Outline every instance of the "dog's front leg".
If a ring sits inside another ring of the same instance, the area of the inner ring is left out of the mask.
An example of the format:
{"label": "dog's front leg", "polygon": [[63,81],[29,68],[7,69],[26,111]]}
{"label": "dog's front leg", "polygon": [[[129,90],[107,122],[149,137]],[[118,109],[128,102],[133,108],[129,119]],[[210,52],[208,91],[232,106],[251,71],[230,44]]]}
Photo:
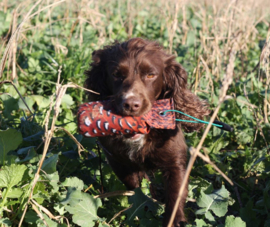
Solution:
{"label": "dog's front leg", "polygon": [[[173,164],[165,170],[163,172],[164,177],[165,181],[166,199],[166,203],[165,214],[163,224],[164,227],[167,227],[177,199],[178,197],[179,191],[182,184],[186,169],[186,160],[182,158],[183,159],[177,160],[179,161],[174,164]],[[184,212],[184,208],[188,192],[188,188],[186,184],[185,189],[177,209],[176,215],[173,223],[173,227],[180,226],[180,222],[186,222],[186,220]]]}

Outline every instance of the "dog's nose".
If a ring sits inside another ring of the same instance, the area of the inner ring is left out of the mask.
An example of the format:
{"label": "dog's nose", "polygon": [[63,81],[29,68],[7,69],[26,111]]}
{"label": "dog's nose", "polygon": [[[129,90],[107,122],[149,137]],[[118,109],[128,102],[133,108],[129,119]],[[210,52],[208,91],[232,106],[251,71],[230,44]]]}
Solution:
{"label": "dog's nose", "polygon": [[140,110],[142,104],[140,100],[134,97],[126,99],[125,99],[123,103],[123,106],[124,110],[134,112],[136,112]]}

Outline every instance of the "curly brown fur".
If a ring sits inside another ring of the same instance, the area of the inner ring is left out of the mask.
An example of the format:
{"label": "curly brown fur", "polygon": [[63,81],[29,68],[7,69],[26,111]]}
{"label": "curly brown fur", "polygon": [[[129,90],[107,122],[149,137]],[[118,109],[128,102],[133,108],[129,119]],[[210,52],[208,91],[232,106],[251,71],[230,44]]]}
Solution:
{"label": "curly brown fur", "polygon": [[[134,38],[122,43],[115,43],[102,49],[93,52],[93,61],[90,68],[86,73],[87,78],[85,84],[87,88],[100,93],[100,96],[89,93],[89,99],[94,101],[108,99],[112,101],[119,114],[137,116],[144,114],[150,110],[154,101],[158,99],[170,98],[174,99],[175,109],[179,110],[200,119],[209,114],[206,102],[202,101],[187,88],[187,74],[181,65],[175,61],[175,57],[166,53],[160,45],[156,42],[144,40],[140,38]],[[102,137],[99,139],[105,151],[108,160],[112,168],[121,181],[125,184],[128,189],[133,189],[140,186],[141,181],[143,177],[147,177],[146,171],[158,169],[162,171],[165,183],[166,198],[165,199],[166,206],[163,226],[167,226],[171,214],[186,170],[186,146],[182,128],[188,132],[201,129],[202,124],[180,122],[177,126],[175,130],[165,130],[151,129],[149,134],[145,135],[137,134],[134,136],[120,136]],[[187,194],[187,187],[179,205],[174,222],[174,226],[180,226],[179,222],[185,222],[184,207]],[[186,119],[191,120],[184,116],[178,114],[177,118]]]}

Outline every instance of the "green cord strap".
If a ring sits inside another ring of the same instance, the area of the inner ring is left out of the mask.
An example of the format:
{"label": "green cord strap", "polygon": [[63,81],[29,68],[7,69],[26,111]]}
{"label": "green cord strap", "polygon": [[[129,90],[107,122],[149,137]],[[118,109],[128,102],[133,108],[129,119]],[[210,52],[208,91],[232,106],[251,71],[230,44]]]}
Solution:
{"label": "green cord strap", "polygon": [[[197,121],[188,120],[178,119],[175,120],[181,122],[197,123],[209,124],[209,122],[201,120],[187,114],[177,110],[167,110],[161,113],[164,115],[168,112],[176,112],[186,116],[195,120]],[[214,126],[222,128],[223,126],[223,125],[212,123],[213,126],[214,124]]]}

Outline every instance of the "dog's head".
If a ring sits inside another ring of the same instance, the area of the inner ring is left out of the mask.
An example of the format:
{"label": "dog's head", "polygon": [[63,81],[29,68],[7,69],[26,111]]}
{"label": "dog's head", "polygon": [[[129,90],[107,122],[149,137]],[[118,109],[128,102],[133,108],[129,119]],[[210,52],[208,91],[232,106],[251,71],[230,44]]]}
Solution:
{"label": "dog's head", "polygon": [[[199,99],[187,89],[187,74],[181,65],[175,61],[175,56],[167,54],[162,47],[156,42],[146,40],[139,38],[134,38],[122,43],[115,43],[102,49],[93,52],[93,61],[90,70],[86,71],[87,78],[86,83],[86,87],[100,93],[100,97],[93,97],[94,95],[90,94],[90,99],[101,100],[110,98],[114,103],[116,109],[120,115],[127,115],[138,116],[144,114],[150,110],[154,101],[158,99],[167,98],[174,98],[175,107],[188,113],[196,111],[201,118],[202,114],[206,110],[198,111],[203,105]],[[193,127],[197,127],[201,124],[193,124]]]}

